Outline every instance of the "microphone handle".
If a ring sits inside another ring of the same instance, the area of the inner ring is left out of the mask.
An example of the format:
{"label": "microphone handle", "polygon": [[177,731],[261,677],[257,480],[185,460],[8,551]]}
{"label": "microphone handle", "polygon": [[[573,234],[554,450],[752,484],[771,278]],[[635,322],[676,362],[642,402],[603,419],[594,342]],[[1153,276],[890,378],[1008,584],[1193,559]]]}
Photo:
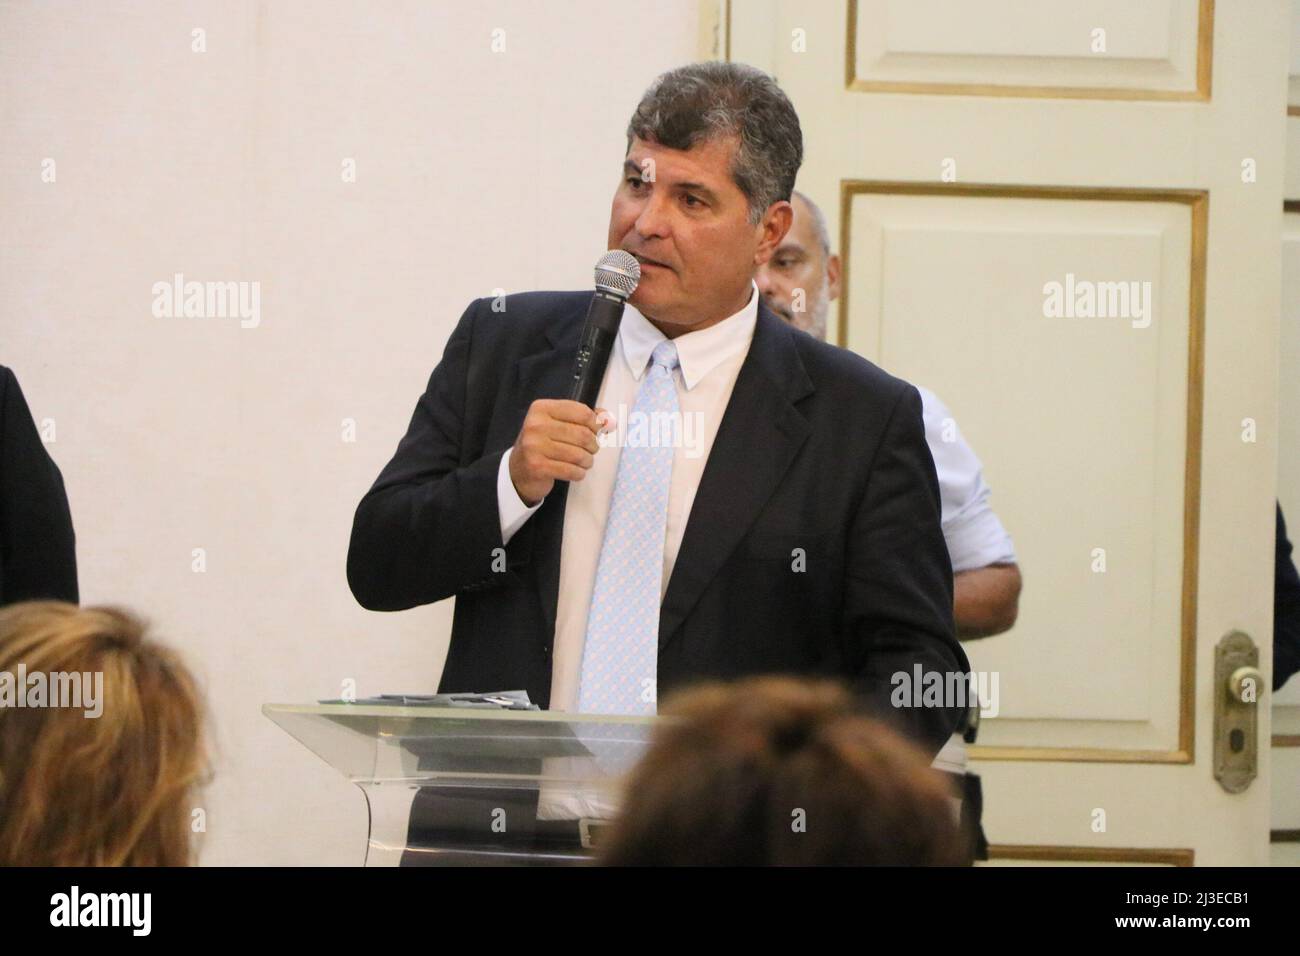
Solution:
{"label": "microphone handle", "polygon": [[588,311],[574,369],[570,398],[594,409],[620,324],[626,300],[598,289],[594,294]]}

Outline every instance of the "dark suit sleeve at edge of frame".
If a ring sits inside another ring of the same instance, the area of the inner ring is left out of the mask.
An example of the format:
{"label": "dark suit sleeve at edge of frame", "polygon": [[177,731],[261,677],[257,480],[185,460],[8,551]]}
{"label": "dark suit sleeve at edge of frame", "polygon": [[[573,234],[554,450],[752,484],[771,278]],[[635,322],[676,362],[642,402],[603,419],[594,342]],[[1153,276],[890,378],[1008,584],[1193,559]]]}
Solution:
{"label": "dark suit sleeve at edge of frame", "polygon": [[356,509],[347,560],[347,577],[353,594],[364,608],[380,611],[402,610],[444,599],[462,590],[489,587],[505,576],[493,571],[494,550],[503,548],[496,491],[498,469],[503,451],[495,451],[464,465],[467,383],[476,314],[484,300],[476,300],[468,306],[445,346],[444,353],[414,411],[408,429],[394,455]]}
{"label": "dark suit sleeve at edge of frame", "polygon": [[1273,674],[1272,690],[1277,691],[1296,673],[1300,671],[1300,577],[1291,558],[1292,546],[1288,539],[1285,521],[1278,502],[1275,506],[1276,512]]}
{"label": "dark suit sleeve at edge of frame", "polygon": [[45,448],[15,376],[10,370],[0,368],[0,570],[0,605],[29,600],[61,600],[76,604],[79,600],[74,529],[62,475]]}
{"label": "dark suit sleeve at edge of frame", "polygon": [[923,746],[932,757],[950,737],[963,712],[946,699],[943,707],[892,706],[896,674],[904,674],[914,683],[914,666],[920,663],[923,672],[939,671],[947,687],[949,673],[969,671],[969,663],[955,636],[953,618],[953,583],[951,566],[941,528],[939,489],[934,464],[925,439],[919,391],[907,384],[896,403],[868,475],[868,482],[850,537],[843,625],[845,661],[855,678],[854,687],[865,707]]}

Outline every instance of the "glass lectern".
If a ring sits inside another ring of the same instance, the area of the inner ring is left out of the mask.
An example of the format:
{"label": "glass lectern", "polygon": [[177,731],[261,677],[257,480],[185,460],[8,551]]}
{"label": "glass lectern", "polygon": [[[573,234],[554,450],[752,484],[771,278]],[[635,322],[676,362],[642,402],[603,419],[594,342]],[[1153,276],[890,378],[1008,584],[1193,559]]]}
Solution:
{"label": "glass lectern", "polygon": [[573,865],[589,860],[616,811],[620,778],[642,756],[658,718],[599,716],[540,711],[332,703],[311,705],[265,704],[264,714],[358,786],[366,796],[370,821],[366,865]]}

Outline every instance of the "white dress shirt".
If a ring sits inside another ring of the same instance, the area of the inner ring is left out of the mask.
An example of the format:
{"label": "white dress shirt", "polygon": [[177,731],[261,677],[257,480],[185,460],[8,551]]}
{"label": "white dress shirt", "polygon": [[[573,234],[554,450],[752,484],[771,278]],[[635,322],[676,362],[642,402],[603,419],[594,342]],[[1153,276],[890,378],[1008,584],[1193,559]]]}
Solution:
{"label": "white dress shirt", "polygon": [[1016,563],[1016,558],[1012,540],[989,504],[990,488],[983,480],[981,462],[961,436],[948,408],[934,393],[917,385],[921,396],[926,437],[936,469],[941,496],[941,523],[954,574],[999,563]]}
{"label": "white dress shirt", "polygon": [[[596,404],[611,414],[615,430],[602,437],[602,445],[585,477],[568,489],[562,537],[550,710],[572,712],[577,710],[578,688],[587,622],[600,549],[611,502],[621,449],[636,422],[628,420],[654,348],[667,338],[631,305],[627,305]],[[673,374],[680,410],[680,441],[675,441],[669,493],[660,598],[666,592],[701,477],[740,369],[748,353],[756,323],[759,294],[751,282],[751,297],[741,310],[713,326],[674,338],[680,365]],[[508,541],[542,503],[530,508],[520,499],[508,472],[509,450],[503,456],[498,477],[498,502],[503,540]]]}
{"label": "white dress shirt", "polygon": [[[921,396],[926,439],[934,461],[941,495],[941,523],[954,574],[999,563],[1016,563],[1012,540],[989,504],[990,488],[983,480],[981,462],[962,437],[949,410],[935,394],[924,387],[916,386]],[[965,775],[968,758],[966,743],[960,734],[954,733],[935,758],[932,766],[956,775]],[[959,820],[961,800],[956,800]]]}

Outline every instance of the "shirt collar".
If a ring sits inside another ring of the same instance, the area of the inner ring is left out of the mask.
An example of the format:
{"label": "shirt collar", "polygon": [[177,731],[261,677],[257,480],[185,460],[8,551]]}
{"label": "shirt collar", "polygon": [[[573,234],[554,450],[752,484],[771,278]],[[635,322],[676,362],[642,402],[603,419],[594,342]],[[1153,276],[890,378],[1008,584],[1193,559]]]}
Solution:
{"label": "shirt collar", "polygon": [[[751,297],[742,309],[713,326],[678,336],[673,341],[676,347],[684,384],[689,391],[705,376],[724,361],[748,350],[756,324],[759,294],[755,283],[751,279]],[[628,304],[620,325],[619,338],[623,356],[634,379],[640,381],[648,366],[652,352],[658,344],[666,340],[666,336],[653,325],[633,306]]]}

